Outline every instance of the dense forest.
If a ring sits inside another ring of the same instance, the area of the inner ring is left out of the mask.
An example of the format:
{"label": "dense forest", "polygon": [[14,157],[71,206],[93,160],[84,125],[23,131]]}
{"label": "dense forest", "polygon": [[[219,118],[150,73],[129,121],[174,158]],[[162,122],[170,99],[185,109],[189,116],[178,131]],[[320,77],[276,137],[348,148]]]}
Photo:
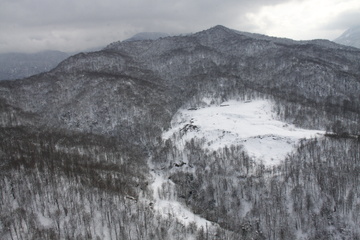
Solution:
{"label": "dense forest", "polygon": [[[77,54],[64,61],[52,71],[21,80],[0,82],[0,239],[25,239],[233,239],[360,239],[360,159],[359,98],[360,80],[359,51],[326,41],[299,42],[240,32],[218,26],[205,31],[186,36],[167,37],[154,40],[131,41],[114,43],[99,52]],[[279,164],[268,165],[251,155],[244,144],[232,143],[213,149],[201,132],[206,131],[191,121],[184,121],[181,129],[174,129],[174,120],[184,111],[200,111],[205,108],[227,106],[223,104],[231,100],[241,103],[260,100],[270,104],[272,119],[297,129],[311,129],[325,132],[311,138],[300,138]],[[173,134],[163,137],[171,129]]]}

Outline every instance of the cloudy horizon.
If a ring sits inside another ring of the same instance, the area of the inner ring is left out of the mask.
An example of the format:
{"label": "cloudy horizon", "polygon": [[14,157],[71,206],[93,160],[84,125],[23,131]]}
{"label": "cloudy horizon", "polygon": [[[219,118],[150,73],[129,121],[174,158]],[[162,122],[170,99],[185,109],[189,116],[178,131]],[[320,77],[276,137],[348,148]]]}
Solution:
{"label": "cloudy horizon", "polygon": [[57,50],[67,52],[75,52],[90,48],[105,46],[111,42],[124,40],[140,32],[162,32],[172,34],[191,33],[207,29],[219,24],[237,30],[293,39],[297,40],[326,39],[332,40],[339,36],[347,29],[360,24],[360,2],[356,0],[257,0],[250,1],[242,0],[198,0],[194,1],[184,0],[180,1],[158,0],[153,1],[145,0],[104,0],[100,1],[92,0],[65,0],[61,1],[45,0],[0,0],[0,53],[11,52],[36,52],[46,50]]}

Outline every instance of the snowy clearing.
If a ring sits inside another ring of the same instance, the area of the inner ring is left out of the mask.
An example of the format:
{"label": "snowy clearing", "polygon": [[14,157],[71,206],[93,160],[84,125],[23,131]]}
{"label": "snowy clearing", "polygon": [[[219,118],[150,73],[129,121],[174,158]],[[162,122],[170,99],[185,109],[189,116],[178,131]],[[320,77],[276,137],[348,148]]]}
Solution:
{"label": "snowy clearing", "polygon": [[220,106],[210,105],[208,107],[197,109],[182,109],[177,112],[174,117],[171,124],[172,128],[163,134],[164,139],[170,138],[177,133],[181,133],[182,142],[178,147],[182,148],[186,141],[190,141],[192,138],[205,139],[204,147],[214,150],[227,146],[236,145],[243,145],[251,157],[258,161],[262,162],[267,166],[279,164],[294,148],[301,138],[312,138],[324,134],[324,131],[302,129],[275,119],[275,115],[272,111],[272,102],[265,100],[258,100],[243,102],[232,100],[221,104]]}

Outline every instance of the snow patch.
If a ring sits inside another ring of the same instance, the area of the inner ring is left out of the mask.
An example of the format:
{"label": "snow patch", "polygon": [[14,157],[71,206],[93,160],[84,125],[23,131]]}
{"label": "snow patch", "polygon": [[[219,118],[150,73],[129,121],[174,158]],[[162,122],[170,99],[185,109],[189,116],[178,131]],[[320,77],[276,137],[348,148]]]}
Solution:
{"label": "snow patch", "polygon": [[[181,133],[181,140],[178,147],[182,148],[186,142],[194,138],[205,140],[204,147],[213,150],[217,150],[226,146],[237,145],[243,145],[250,156],[266,165],[277,165],[292,151],[300,139],[312,138],[324,134],[324,131],[300,129],[290,124],[277,120],[274,112],[272,112],[272,103],[267,100],[258,100],[242,102],[233,100],[225,102],[218,106],[213,105],[198,109],[182,109],[177,112],[172,120],[172,128],[163,134],[163,139],[168,139],[177,134]],[[184,131],[184,127],[189,125],[197,127],[187,127],[188,131]]]}
{"label": "snow patch", "polygon": [[[165,179],[162,175],[153,173],[154,180],[150,187],[153,189],[154,195],[153,193],[154,198],[153,209],[158,213],[164,218],[176,219],[184,225],[187,226],[192,223],[196,223],[197,228],[203,227],[203,229],[207,229],[207,227],[213,226],[213,223],[195,214],[189,209],[185,206],[176,200],[176,196],[174,183],[169,180]],[[165,188],[168,193],[165,194],[159,192],[164,190]]]}
{"label": "snow patch", "polygon": [[40,213],[37,213],[37,218],[40,224],[45,228],[50,228],[52,225],[52,221],[51,219],[44,216]]}

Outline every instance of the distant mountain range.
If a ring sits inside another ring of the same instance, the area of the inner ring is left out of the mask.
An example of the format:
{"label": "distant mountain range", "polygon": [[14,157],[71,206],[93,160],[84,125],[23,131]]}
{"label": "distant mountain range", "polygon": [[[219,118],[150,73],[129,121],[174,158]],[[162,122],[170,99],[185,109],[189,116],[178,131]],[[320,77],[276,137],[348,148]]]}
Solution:
{"label": "distant mountain range", "polygon": [[0,80],[9,80],[18,79],[31,76],[40,73],[49,71],[54,68],[57,64],[70,56],[70,54],[65,52],[49,50],[41,52],[29,54],[25,53],[8,53],[0,54]]}
{"label": "distant mountain range", "polygon": [[[56,67],[59,63],[72,55],[79,53],[75,52],[69,53],[60,51],[52,50],[48,50],[35,53],[26,53],[16,52],[6,53],[0,54],[0,80],[11,80],[20,79],[34,75],[44,72],[47,72]],[[81,51],[84,52],[88,52],[99,51],[104,47],[95,47]]]}
{"label": "distant mountain range", "polygon": [[[0,54],[0,80],[11,80],[20,79],[41,73],[49,71],[58,65],[62,61],[79,52],[69,53],[52,50],[45,51],[34,53],[24,53],[16,52],[6,53]],[[125,41],[155,40],[164,37],[172,36],[167,33],[157,32],[140,32],[129,38],[123,41]],[[101,50],[104,47],[97,47],[95,48],[87,49],[82,52],[92,52]]]}
{"label": "distant mountain range", "polygon": [[131,37],[123,41],[131,41],[148,40],[155,40],[163,37],[167,37],[171,35],[167,33],[157,32],[140,32],[142,33],[138,33]]}
{"label": "distant mountain range", "polygon": [[334,42],[341,44],[350,46],[360,48],[360,25],[358,26],[357,26],[350,28],[344,32],[341,36],[335,39]]}

